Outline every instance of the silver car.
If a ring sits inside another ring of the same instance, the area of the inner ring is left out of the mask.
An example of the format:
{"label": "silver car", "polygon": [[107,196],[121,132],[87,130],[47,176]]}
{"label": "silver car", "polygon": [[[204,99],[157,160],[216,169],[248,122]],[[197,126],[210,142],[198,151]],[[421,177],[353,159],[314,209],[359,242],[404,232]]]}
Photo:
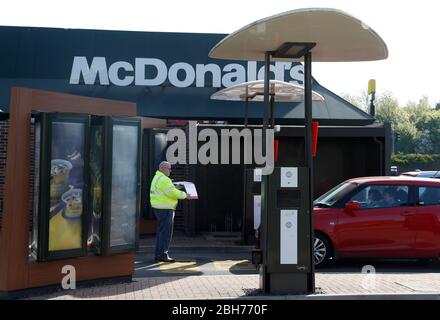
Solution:
{"label": "silver car", "polygon": [[401,176],[407,176],[425,178],[435,178],[440,179],[440,170],[438,171],[425,171],[415,170],[417,171],[413,171],[401,173]]}

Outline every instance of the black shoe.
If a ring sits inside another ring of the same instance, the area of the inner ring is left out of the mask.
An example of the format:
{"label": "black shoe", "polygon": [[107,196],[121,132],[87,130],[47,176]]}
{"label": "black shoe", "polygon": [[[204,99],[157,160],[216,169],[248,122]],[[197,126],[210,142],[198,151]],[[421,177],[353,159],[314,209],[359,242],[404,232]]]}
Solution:
{"label": "black shoe", "polygon": [[156,257],[155,260],[160,262],[164,262],[171,263],[175,262],[175,259],[173,259],[169,257]]}

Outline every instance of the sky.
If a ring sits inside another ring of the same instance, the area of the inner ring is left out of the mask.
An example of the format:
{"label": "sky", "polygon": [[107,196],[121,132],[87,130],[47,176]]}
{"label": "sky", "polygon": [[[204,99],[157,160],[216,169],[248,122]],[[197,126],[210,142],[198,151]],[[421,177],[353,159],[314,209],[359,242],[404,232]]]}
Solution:
{"label": "sky", "polygon": [[317,7],[334,8],[342,10],[362,20],[380,35],[388,46],[389,56],[386,60],[370,62],[330,63],[313,63],[313,76],[320,83],[337,94],[359,95],[367,89],[368,79],[376,79],[377,95],[390,90],[403,106],[409,101],[417,101],[427,95],[431,106],[440,101],[440,27],[439,14],[440,2],[432,0],[402,1],[380,0],[357,1],[351,0],[265,0],[238,0],[233,1],[185,0],[154,1],[150,0],[98,1],[89,0],[61,1],[44,0],[34,1],[15,0],[3,1],[0,11],[0,25],[7,26],[51,27],[64,28],[141,31],[217,33],[230,33],[250,23],[272,15],[295,9]]}

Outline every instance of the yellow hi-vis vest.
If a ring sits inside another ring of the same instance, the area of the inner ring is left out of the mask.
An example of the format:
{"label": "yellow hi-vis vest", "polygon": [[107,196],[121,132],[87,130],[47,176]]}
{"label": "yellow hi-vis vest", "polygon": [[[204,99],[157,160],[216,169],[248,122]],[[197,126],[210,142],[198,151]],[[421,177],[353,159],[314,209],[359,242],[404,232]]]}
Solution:
{"label": "yellow hi-vis vest", "polygon": [[150,203],[152,208],[161,209],[170,209],[174,210],[176,207],[179,199],[185,199],[188,195],[183,191],[178,190],[173,184],[171,179],[161,172],[162,171],[157,170],[155,175],[152,181],[150,189]]}

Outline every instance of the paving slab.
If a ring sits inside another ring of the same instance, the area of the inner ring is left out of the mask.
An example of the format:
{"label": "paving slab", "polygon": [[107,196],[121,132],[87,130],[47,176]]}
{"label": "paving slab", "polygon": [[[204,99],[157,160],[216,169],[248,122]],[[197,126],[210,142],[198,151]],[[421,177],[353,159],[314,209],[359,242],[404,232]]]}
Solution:
{"label": "paving slab", "polygon": [[316,273],[316,294],[310,295],[267,295],[259,289],[259,275],[205,275],[169,276],[150,278],[136,278],[130,283],[103,286],[93,290],[84,288],[59,292],[52,294],[35,297],[30,299],[66,300],[77,299],[105,299],[125,300],[144,299],[148,300],[163,299],[252,299],[287,299],[291,300],[318,299],[440,299],[440,274],[414,274],[410,275],[392,274],[377,274],[375,281],[365,281],[365,275],[345,274],[324,274]]}

